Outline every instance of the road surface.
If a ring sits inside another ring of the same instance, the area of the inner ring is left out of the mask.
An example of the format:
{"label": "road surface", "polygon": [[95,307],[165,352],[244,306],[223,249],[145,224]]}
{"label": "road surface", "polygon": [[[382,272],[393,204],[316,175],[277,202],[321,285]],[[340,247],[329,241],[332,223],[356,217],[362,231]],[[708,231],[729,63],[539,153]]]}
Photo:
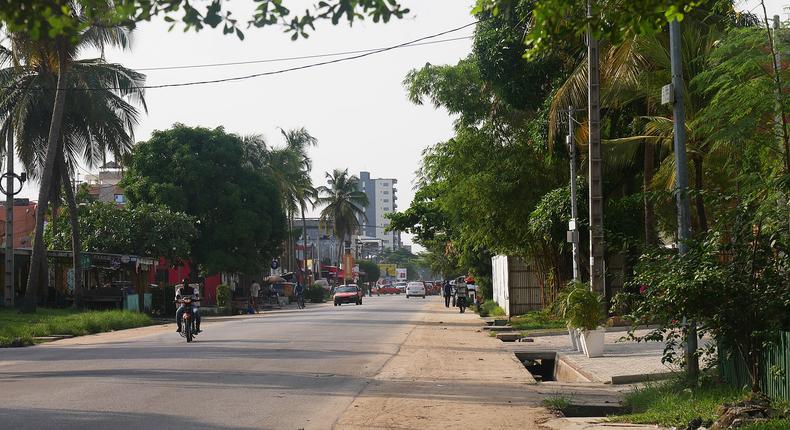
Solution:
{"label": "road surface", "polygon": [[396,354],[410,332],[419,325],[421,316],[437,298],[407,299],[402,296],[365,298],[362,306],[308,305],[307,309],[205,323],[203,332],[195,343],[188,344],[174,332],[174,326],[151,328],[87,338],[77,338],[29,348],[0,349],[0,428],[17,430],[50,428],[83,430],[87,428],[138,429],[330,429],[384,365]]}

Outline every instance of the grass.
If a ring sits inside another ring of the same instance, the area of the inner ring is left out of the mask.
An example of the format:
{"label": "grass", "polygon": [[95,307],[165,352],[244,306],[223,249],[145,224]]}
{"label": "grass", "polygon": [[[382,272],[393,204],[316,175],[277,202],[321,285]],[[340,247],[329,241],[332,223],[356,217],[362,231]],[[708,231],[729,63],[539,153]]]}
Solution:
{"label": "grass", "polygon": [[543,399],[542,402],[543,406],[550,410],[560,412],[565,410],[571,405],[570,399],[564,396],[559,395],[557,396],[551,396]]}
{"label": "grass", "polygon": [[505,316],[505,311],[498,305],[492,300],[485,300],[482,305],[479,314],[484,317],[487,316]]}
{"label": "grass", "polygon": [[32,345],[35,337],[58,335],[70,335],[77,336],[150,325],[154,323],[150,317],[144,314],[125,311],[91,311],[83,312],[66,309],[53,309],[39,308],[35,314],[21,314],[14,310],[0,309],[0,347]]}
{"label": "grass", "polygon": [[[717,419],[716,410],[722,404],[739,400],[744,398],[746,394],[741,390],[726,385],[707,382],[696,388],[685,388],[681,380],[670,380],[661,382],[649,384],[630,393],[625,396],[625,405],[631,409],[632,413],[626,415],[610,416],[610,421],[643,424],[655,424],[668,427],[672,426],[684,427],[695,418],[700,417],[704,421]],[[747,430],[769,430],[790,428],[790,419],[776,419],[763,423],[742,427]]]}
{"label": "grass", "polygon": [[511,318],[511,326],[519,330],[550,330],[565,329],[566,325],[565,321],[551,314],[549,311],[544,310],[542,311],[534,311],[523,315],[517,316]]}

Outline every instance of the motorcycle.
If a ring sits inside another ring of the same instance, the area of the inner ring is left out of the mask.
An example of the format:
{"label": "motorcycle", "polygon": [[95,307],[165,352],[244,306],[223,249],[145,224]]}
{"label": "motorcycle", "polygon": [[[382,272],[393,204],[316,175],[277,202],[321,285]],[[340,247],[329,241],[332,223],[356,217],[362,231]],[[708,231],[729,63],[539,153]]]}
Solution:
{"label": "motorcycle", "polygon": [[198,301],[187,295],[176,303],[184,305],[185,309],[182,315],[182,330],[178,333],[185,338],[188,343],[193,341],[194,337],[198,334],[194,320],[193,309],[193,301]]}
{"label": "motorcycle", "polygon": [[458,297],[456,301],[458,308],[459,306],[460,313],[464,313],[465,309],[467,306],[467,297]]}

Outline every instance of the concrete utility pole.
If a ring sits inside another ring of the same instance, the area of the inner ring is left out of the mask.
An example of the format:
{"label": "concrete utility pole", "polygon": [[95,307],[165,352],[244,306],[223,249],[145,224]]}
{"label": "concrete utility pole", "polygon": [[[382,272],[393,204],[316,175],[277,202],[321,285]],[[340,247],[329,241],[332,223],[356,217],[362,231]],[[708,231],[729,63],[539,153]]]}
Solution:
{"label": "concrete utility pole", "polygon": [[574,281],[581,282],[579,248],[579,236],[577,223],[578,215],[576,188],[577,171],[576,170],[576,151],[574,135],[574,107],[569,105],[568,112],[569,131],[567,138],[568,147],[570,158],[570,183],[571,205],[571,219],[569,223],[569,235],[568,239],[572,244],[573,272]]}
{"label": "concrete utility pole", "polygon": [[[672,83],[671,90],[673,97],[673,115],[674,153],[676,169],[676,177],[675,190],[677,206],[678,230],[678,250],[681,255],[687,252],[686,242],[690,237],[690,206],[688,192],[688,172],[687,167],[684,92],[683,67],[681,49],[681,31],[679,22],[675,19],[669,24]],[[696,327],[694,322],[688,322],[688,335],[686,343],[686,354],[688,375],[690,379],[697,379],[699,370],[698,359],[696,355],[697,345]]]}
{"label": "concrete utility pole", "polygon": [[600,91],[599,68],[599,47],[598,42],[593,35],[591,21],[593,16],[592,11],[592,0],[588,0],[587,7],[588,26],[587,31],[588,57],[588,112],[589,134],[589,173],[588,177],[589,187],[589,196],[590,268],[590,278],[591,290],[604,296],[604,244],[603,221],[602,168],[600,129]]}
{"label": "concrete utility pole", "polygon": [[4,303],[6,307],[13,307],[15,295],[14,276],[14,236],[13,232],[14,186],[14,153],[13,130],[9,129],[7,137],[7,166],[5,192],[6,190],[6,219],[5,228],[6,232],[5,239],[5,282]]}

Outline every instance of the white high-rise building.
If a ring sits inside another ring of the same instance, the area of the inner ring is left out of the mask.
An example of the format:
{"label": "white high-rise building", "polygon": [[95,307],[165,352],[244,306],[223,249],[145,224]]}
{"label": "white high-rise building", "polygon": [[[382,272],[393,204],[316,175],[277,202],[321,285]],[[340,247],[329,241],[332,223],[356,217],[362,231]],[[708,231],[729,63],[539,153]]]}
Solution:
{"label": "white high-rise building", "polygon": [[400,239],[400,232],[393,231],[385,233],[385,229],[389,225],[389,221],[384,215],[397,211],[397,190],[396,186],[397,180],[393,178],[371,178],[370,173],[362,171],[359,177],[361,190],[368,196],[368,206],[364,208],[368,221],[362,220],[362,240],[378,240],[382,247],[390,250],[399,248],[401,244]]}

